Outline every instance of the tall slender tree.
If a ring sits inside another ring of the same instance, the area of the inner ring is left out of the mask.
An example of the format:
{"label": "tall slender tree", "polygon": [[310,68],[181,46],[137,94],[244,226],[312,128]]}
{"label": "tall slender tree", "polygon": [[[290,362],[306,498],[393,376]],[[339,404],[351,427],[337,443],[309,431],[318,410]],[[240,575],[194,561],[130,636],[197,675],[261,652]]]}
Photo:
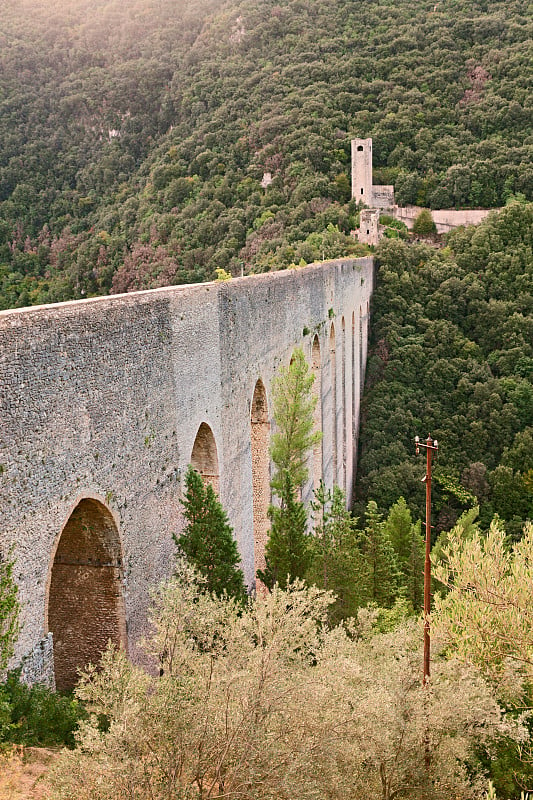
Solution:
{"label": "tall slender tree", "polygon": [[388,537],[395,552],[401,576],[401,581],[404,586],[406,598],[412,605],[414,610],[418,611],[423,607],[424,566],[425,550],[424,539],[421,533],[421,522],[413,523],[410,511],[403,497],[400,497],[390,510],[384,526],[384,530]]}
{"label": "tall slender tree", "polygon": [[305,578],[309,583],[334,592],[336,599],[329,611],[329,622],[336,623],[346,618],[355,616],[359,607],[363,605],[367,599],[365,564],[358,545],[361,534],[357,529],[357,520],[347,511],[345,494],[339,486],[335,485],[332,491],[326,488],[321,480],[312,503],[314,527],[311,543],[312,559]]}
{"label": "tall slender tree", "polygon": [[315,377],[305,360],[305,356],[301,348],[296,348],[293,353],[289,367],[282,367],[273,382],[273,414],[277,430],[272,436],[271,455],[275,468],[271,486],[275,494],[282,499],[286,484],[286,473],[289,472],[291,485],[298,489],[304,484],[308,476],[307,457],[310,450],[320,441],[322,433],[314,430],[313,413],[318,399],[312,395],[311,390]]}
{"label": "tall slender tree", "polygon": [[311,390],[314,379],[301,349],[295,349],[288,367],[282,367],[273,382],[273,413],[276,429],[271,441],[271,456],[276,468],[271,483],[272,491],[279,499],[279,505],[271,505],[269,515],[272,525],[265,551],[266,566],[264,571],[258,571],[258,577],[270,588],[277,582],[284,588],[289,580],[304,576],[309,565],[311,556],[307,531],[307,517],[305,508],[299,497],[299,493],[308,476],[306,460],[309,452],[321,437],[321,433],[313,430],[314,424],[313,414],[317,399],[312,396]]}
{"label": "tall slender tree", "polygon": [[366,525],[361,538],[361,551],[365,560],[365,579],[369,600],[382,607],[390,607],[396,598],[401,581],[401,574],[394,549],[386,530],[385,525],[374,501],[369,501],[366,511]]}
{"label": "tall slender tree", "polygon": [[266,567],[264,571],[258,570],[258,577],[270,590],[276,583],[283,589],[287,588],[287,583],[297,578],[304,578],[312,557],[310,542],[310,538],[307,533],[307,517],[304,505],[297,497],[297,493],[293,484],[290,473],[287,469],[286,473],[281,506],[270,505],[269,514],[271,522],[271,528],[265,550]]}

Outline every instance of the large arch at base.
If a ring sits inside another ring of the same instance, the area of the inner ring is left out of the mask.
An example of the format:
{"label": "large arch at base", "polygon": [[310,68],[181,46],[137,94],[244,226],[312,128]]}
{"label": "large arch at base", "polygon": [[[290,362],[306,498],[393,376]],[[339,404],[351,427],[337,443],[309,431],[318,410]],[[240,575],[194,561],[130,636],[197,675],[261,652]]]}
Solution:
{"label": "large arch at base", "polygon": [[212,430],[207,423],[202,422],[197,432],[192,451],[190,462],[192,466],[201,476],[205,484],[211,484],[218,496],[219,493],[219,485],[220,481],[218,455],[215,438]]}
{"label": "large arch at base", "polygon": [[109,641],[119,647],[127,647],[125,612],[122,584],[123,570],[123,558],[118,530],[113,516],[103,503],[91,498],[84,498],[76,505],[61,533],[51,570],[47,602],[47,629],[53,633],[55,682],[58,691],[70,691],[78,681],[78,670],[98,662]]}
{"label": "large arch at base", "polygon": [[341,381],[342,423],[341,440],[342,450],[341,473],[338,479],[340,485],[344,492],[347,492],[347,402],[346,379],[346,330],[345,319],[343,315],[341,323],[341,332],[342,336],[341,345]]}
{"label": "large arch at base", "polygon": [[356,479],[359,419],[360,397],[359,371],[360,367],[360,360],[359,348],[356,325],[356,315],[354,310],[352,313],[352,342],[351,347],[352,369],[351,395],[352,399],[351,407],[352,429],[352,438],[351,442],[352,452],[352,482],[351,491],[348,500],[350,507],[352,506]]}
{"label": "large arch at base", "polygon": [[252,400],[250,417],[251,429],[252,484],[253,496],[254,571],[265,568],[265,547],[268,536],[269,527],[268,510],[271,496],[270,487],[270,464],[269,449],[270,425],[266,392],[263,382],[260,378],[256,383]]}
{"label": "large arch at base", "polygon": [[[313,426],[315,432],[322,432],[322,367],[319,337],[315,334],[312,345],[312,372],[314,376],[314,381],[312,387],[312,393],[316,403],[313,413]],[[313,446],[313,489],[317,490],[323,477],[323,471],[322,438]]]}
{"label": "large arch at base", "polygon": [[335,328],[332,322],[330,329],[329,341],[330,353],[330,377],[332,400],[331,435],[332,459],[332,486],[338,482],[338,448],[337,425],[337,380],[336,349],[336,337]]}

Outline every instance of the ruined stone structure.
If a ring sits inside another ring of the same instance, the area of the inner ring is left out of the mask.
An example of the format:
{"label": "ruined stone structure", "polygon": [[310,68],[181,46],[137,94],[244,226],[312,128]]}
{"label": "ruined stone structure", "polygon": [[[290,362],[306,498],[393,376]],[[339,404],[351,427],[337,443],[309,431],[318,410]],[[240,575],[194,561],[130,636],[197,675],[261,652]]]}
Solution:
{"label": "ruined stone structure", "polygon": [[[379,213],[373,210],[378,209],[405,223],[408,229],[412,228],[416,218],[423,208],[412,205],[401,207],[395,204],[394,187],[390,185],[373,185],[372,162],[372,138],[362,139],[356,138],[351,141],[352,171],[352,198],[369,208],[361,211],[360,227],[358,231],[352,231],[352,235],[356,236],[361,243],[377,245],[385,229],[379,227]],[[460,226],[478,224],[490,214],[493,209],[440,209],[430,211],[438,233],[446,233]],[[377,213],[377,220],[373,220]]]}
{"label": "ruined stone structure", "polygon": [[361,243],[371,245],[378,245],[380,237],[379,214],[379,210],[375,209],[363,209],[360,213],[360,226],[357,232],[358,239]]}
{"label": "ruined stone structure", "polygon": [[[459,226],[476,225],[486,218],[496,210],[493,209],[442,209],[431,211],[431,215],[436,226],[438,233],[446,233]],[[415,220],[419,214],[423,209],[417,206],[411,205],[404,207],[400,207],[396,206],[394,214],[395,218],[405,223],[408,229],[412,228]]]}
{"label": "ruined stone structure", "polygon": [[356,138],[351,141],[352,173],[352,198],[368,207],[391,211],[394,207],[394,187],[390,185],[373,185],[372,162],[372,138],[362,139]]}
{"label": "ruined stone structure", "polygon": [[72,687],[78,667],[97,659],[108,639],[126,648],[134,659],[139,659],[138,641],[146,630],[150,589],[172,572],[174,556],[173,534],[182,528],[182,479],[189,462],[216,488],[234,529],[247,582],[252,587],[256,568],[263,565],[270,491],[269,441],[272,423],[271,381],[280,365],[288,363],[294,346],[302,346],[316,378],[314,389],[319,400],[314,423],[325,435],[309,456],[309,481],[302,491],[306,501],[322,476],[329,487],[336,480],[352,494],[360,403],[367,347],[369,303],[373,282],[372,259],[348,259],[223,282],[163,289],[11,311],[0,312],[0,554],[14,546],[23,624],[14,663],[23,662],[28,680],[55,678],[58,688]]}

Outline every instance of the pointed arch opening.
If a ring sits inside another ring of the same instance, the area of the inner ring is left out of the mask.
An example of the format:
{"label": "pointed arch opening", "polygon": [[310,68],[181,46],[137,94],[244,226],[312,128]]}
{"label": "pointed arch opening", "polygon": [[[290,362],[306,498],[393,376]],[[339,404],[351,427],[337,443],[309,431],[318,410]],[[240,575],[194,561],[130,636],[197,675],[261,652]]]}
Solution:
{"label": "pointed arch opening", "polygon": [[357,451],[359,418],[359,395],[358,360],[359,356],[358,351],[356,327],[356,317],[355,310],[352,314],[352,379],[351,383],[352,399],[351,407],[352,425],[352,435],[351,439],[352,453],[352,483],[350,495],[348,499],[351,505],[353,499],[353,493],[355,489],[356,472],[357,464]]}
{"label": "pointed arch opening", "polygon": [[336,341],[335,330],[333,322],[330,329],[329,343],[330,355],[330,377],[332,396],[331,438],[332,452],[332,484],[337,483],[338,468],[337,449],[338,445],[337,430],[337,393],[336,364]]}
{"label": "pointed arch opening", "polygon": [[[317,400],[313,414],[314,430],[322,432],[322,370],[320,346],[318,335],[315,335],[312,346],[312,356],[311,361],[313,374],[315,379],[313,383],[312,389],[313,397]],[[318,489],[321,480],[323,476],[323,467],[322,438],[313,446],[313,486],[315,490]]]}
{"label": "pointed arch opening", "polygon": [[220,478],[217,447],[213,431],[207,423],[202,422],[196,435],[191,455],[190,462],[192,466],[201,476],[205,484],[210,484],[218,495]]}
{"label": "pointed arch opening", "polygon": [[125,650],[127,645],[125,611],[123,592],[123,558],[118,530],[113,516],[107,507],[98,500],[87,498],[81,500],[71,514],[61,533],[51,570],[47,602],[47,628],[53,635],[55,680],[58,691],[71,691],[79,680],[78,670],[98,662],[109,641]]}
{"label": "pointed arch opening", "polygon": [[341,421],[342,425],[341,435],[342,451],[342,457],[340,481],[342,489],[346,492],[347,488],[346,478],[347,476],[347,403],[346,380],[346,330],[345,319],[343,315],[341,322],[341,389],[342,417]]}
{"label": "pointed arch opening", "polygon": [[359,387],[359,397],[361,398],[362,393],[364,384],[365,363],[364,356],[364,345],[363,338],[364,340],[363,329],[363,309],[364,308],[360,307],[359,320],[359,374],[360,378]]}
{"label": "pointed arch opening", "polygon": [[268,536],[269,527],[268,510],[271,498],[270,485],[270,461],[269,452],[270,424],[266,391],[262,380],[258,379],[255,386],[251,406],[250,422],[251,426],[252,489],[253,495],[254,564],[256,574],[258,569],[265,570],[265,547]]}

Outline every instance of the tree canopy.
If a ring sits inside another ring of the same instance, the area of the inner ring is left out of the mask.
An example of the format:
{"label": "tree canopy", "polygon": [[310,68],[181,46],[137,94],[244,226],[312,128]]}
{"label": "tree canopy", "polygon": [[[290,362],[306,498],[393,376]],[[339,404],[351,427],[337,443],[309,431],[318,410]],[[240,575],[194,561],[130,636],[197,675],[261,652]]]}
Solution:
{"label": "tree canopy", "polygon": [[365,251],[347,235],[355,225],[355,208],[349,197],[351,137],[374,137],[374,183],[395,183],[397,201],[433,207],[500,206],[515,192],[532,199],[533,183],[528,104],[531,21],[526,0],[456,0],[452,3],[381,0],[365,3],[288,0],[208,0],[151,2],[147,0],[69,0],[7,0],[3,4],[0,61],[0,307],[4,308],[214,278],[216,269],[258,271]]}
{"label": "tree canopy", "polygon": [[414,436],[431,434],[439,440],[439,455],[434,471],[435,533],[451,528],[463,510],[479,503],[482,527],[487,528],[495,512],[501,517],[509,534],[519,537],[525,520],[533,518],[533,258],[532,254],[533,204],[514,202],[477,227],[459,228],[448,236],[448,246],[440,251],[425,245],[407,245],[398,240],[383,240],[377,252],[379,268],[373,302],[371,336],[365,393],[362,404],[361,447],[356,484],[361,512],[369,498],[375,500],[383,513],[402,495],[416,518],[423,517],[425,491],[420,481],[425,467],[414,456]]}

